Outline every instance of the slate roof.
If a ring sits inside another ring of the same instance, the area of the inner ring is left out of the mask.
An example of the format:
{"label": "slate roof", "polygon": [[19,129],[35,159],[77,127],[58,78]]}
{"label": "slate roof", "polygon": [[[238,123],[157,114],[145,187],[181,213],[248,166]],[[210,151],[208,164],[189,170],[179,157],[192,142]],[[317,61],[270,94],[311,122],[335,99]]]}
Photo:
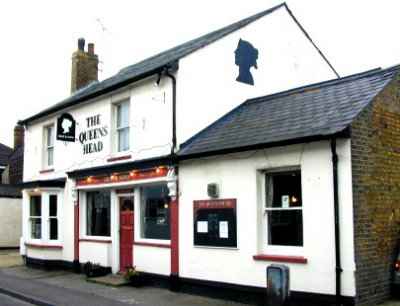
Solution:
{"label": "slate roof", "polygon": [[195,39],[189,41],[132,65],[121,70],[115,75],[100,82],[94,82],[76,92],[68,98],[42,111],[35,115],[20,121],[21,124],[26,124],[36,119],[46,116],[63,109],[85,101],[124,86],[128,84],[159,72],[165,67],[174,63],[180,59],[232,33],[286,5],[285,2],[269,9],[244,19]]}
{"label": "slate roof", "polygon": [[322,138],[342,132],[348,127],[355,118],[394,77],[400,69],[400,65],[383,70],[377,69],[358,74],[306,86],[279,93],[248,100],[197,134],[181,145],[181,150],[177,153],[181,157],[191,157],[216,154],[232,151],[238,151],[262,145],[282,144],[284,142],[293,142],[313,137],[318,137]]}
{"label": "slate roof", "polygon": [[13,149],[5,145],[0,143],[0,166],[5,166],[8,164],[9,156],[13,153]]}

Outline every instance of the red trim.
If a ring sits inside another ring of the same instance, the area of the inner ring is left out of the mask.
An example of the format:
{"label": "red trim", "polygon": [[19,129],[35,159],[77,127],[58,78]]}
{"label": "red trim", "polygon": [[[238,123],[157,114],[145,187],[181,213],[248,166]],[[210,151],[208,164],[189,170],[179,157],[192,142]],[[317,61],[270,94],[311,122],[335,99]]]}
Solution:
{"label": "red trim", "polygon": [[44,174],[56,171],[52,168],[53,169],[47,169],[39,171],[40,174]]}
{"label": "red trim", "polygon": [[89,239],[79,239],[79,242],[87,242],[100,243],[104,243],[108,244],[113,242],[110,240],[105,240]]}
{"label": "red trim", "polygon": [[133,242],[133,245],[146,246],[152,247],[167,248],[171,248],[171,245],[154,243],[140,242],[135,242],[137,241]]}
{"label": "red trim", "polygon": [[125,160],[130,159],[133,157],[130,155],[127,155],[123,156],[109,158],[108,157],[107,162],[111,162]]}
{"label": "red trim", "polygon": [[63,246],[61,245],[51,245],[39,244],[29,243],[25,243],[25,246],[34,248],[47,249],[63,249]]}
{"label": "red trim", "polygon": [[276,255],[272,255],[261,254],[257,255],[254,255],[253,258],[254,260],[267,261],[283,262],[290,263],[294,263],[305,264],[308,262],[307,258],[306,258],[299,256],[292,256]]}
{"label": "red trim", "polygon": [[78,262],[79,262],[79,237],[80,235],[79,230],[80,232],[79,226],[80,228],[79,221],[79,191],[77,191],[77,201],[73,204],[75,204],[74,209],[74,260]]}
{"label": "red trim", "polygon": [[174,275],[179,275],[179,200],[177,196],[171,200],[170,206],[171,226],[171,274]]}
{"label": "red trim", "polygon": [[129,188],[127,189],[117,189],[116,192],[118,194],[132,194],[134,192],[133,188]]}
{"label": "red trim", "polygon": [[143,170],[133,170],[129,172],[119,173],[115,173],[109,176],[90,176],[86,178],[82,179],[78,179],[76,185],[79,186],[83,186],[100,184],[115,183],[147,179],[162,177],[166,176],[168,172],[168,168],[164,166]]}

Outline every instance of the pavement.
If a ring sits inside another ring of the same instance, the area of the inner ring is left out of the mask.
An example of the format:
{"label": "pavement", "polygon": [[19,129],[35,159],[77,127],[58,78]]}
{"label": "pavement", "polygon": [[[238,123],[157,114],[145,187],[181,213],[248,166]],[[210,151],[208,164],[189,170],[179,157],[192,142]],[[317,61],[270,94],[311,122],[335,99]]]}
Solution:
{"label": "pavement", "polygon": [[19,266],[23,264],[22,258],[20,255],[18,250],[0,250],[0,268],[9,267]]}

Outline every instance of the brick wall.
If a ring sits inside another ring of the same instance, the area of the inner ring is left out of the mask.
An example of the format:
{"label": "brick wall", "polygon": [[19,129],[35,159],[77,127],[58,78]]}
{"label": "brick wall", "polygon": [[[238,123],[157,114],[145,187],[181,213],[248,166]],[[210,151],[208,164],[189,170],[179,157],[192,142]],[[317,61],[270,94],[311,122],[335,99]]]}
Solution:
{"label": "brick wall", "polygon": [[352,124],[352,158],[355,246],[357,305],[374,305],[388,298],[390,294],[390,283],[392,266],[398,241],[400,236],[400,79],[399,77],[388,85],[360,115]]}

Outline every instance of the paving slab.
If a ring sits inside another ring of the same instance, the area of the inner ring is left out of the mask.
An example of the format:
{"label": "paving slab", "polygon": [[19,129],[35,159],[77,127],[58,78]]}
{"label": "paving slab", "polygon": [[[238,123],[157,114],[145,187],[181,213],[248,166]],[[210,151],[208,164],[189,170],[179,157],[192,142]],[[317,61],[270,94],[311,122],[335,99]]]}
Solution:
{"label": "paving slab", "polygon": [[118,287],[128,285],[129,283],[122,275],[118,275],[111,274],[104,276],[100,277],[96,277],[88,278],[87,281],[90,282],[96,283],[108,286]]}

